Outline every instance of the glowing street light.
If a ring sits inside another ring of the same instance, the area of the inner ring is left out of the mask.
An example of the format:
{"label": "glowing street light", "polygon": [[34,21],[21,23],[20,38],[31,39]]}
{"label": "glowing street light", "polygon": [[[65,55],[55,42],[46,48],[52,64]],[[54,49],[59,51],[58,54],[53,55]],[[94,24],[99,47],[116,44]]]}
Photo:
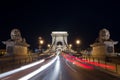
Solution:
{"label": "glowing street light", "polygon": [[79,45],[80,44],[80,40],[76,40],[76,44]]}
{"label": "glowing street light", "polygon": [[79,51],[79,46],[81,42],[79,39],[77,41],[76,39],[77,49],[77,54]]}
{"label": "glowing street light", "polygon": [[40,45],[41,45],[45,42],[43,40],[40,40]]}
{"label": "glowing street light", "polygon": [[43,45],[44,41],[42,38],[42,37],[37,38],[39,39],[39,45]]}
{"label": "glowing street light", "polygon": [[49,49],[51,45],[50,44],[46,45],[48,46]]}
{"label": "glowing street light", "polygon": [[43,41],[42,37],[40,37],[38,38],[39,42],[39,49],[41,53],[42,51],[42,46],[44,43],[44,39]]}
{"label": "glowing street light", "polygon": [[69,48],[71,49],[72,45],[73,44],[69,44]]}

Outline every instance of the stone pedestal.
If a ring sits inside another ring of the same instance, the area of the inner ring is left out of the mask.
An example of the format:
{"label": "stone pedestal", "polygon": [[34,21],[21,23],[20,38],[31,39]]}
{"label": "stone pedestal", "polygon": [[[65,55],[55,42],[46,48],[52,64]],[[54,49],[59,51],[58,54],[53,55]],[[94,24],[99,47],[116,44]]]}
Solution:
{"label": "stone pedestal", "polygon": [[107,53],[105,54],[110,55],[114,55],[115,53],[114,49],[114,45],[115,45],[119,42],[115,41],[104,41],[104,43],[106,47],[106,51]]}
{"label": "stone pedestal", "polygon": [[95,44],[91,45],[92,49],[92,54],[90,54],[94,57],[105,57],[107,52],[106,50],[106,46],[104,44],[100,43],[93,43]]}
{"label": "stone pedestal", "polygon": [[97,57],[101,57],[110,56],[115,54],[114,49],[114,45],[118,43],[116,40],[116,42],[114,41],[106,41],[103,43],[95,43],[91,45],[92,49],[92,54],[90,55]]}
{"label": "stone pedestal", "polygon": [[28,55],[28,51],[27,47],[23,46],[15,46],[14,49],[14,55],[19,56],[23,55],[26,56]]}
{"label": "stone pedestal", "polygon": [[114,49],[114,45],[118,43],[117,41],[112,41],[114,40],[110,39],[110,34],[109,30],[105,29],[102,29],[101,31],[100,29],[99,36],[96,40],[95,43],[94,43],[91,45],[90,46],[92,47],[92,51],[91,55],[95,57],[103,57],[110,56],[115,54]]}
{"label": "stone pedestal", "polygon": [[24,56],[28,55],[28,48],[30,45],[26,43],[26,42],[25,38],[22,38],[21,35],[20,31],[17,29],[13,29],[11,32],[11,39],[7,40],[8,41],[3,41],[3,44],[7,45],[6,46],[6,51],[8,55],[15,56]]}

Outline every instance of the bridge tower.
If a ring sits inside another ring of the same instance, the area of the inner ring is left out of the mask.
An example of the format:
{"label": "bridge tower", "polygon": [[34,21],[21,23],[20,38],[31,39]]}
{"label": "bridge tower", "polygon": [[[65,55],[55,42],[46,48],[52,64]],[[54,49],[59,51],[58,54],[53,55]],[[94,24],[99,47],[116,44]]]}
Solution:
{"label": "bridge tower", "polygon": [[65,31],[54,31],[51,33],[52,39],[52,41],[51,50],[56,51],[57,50],[64,51],[68,49],[67,39],[68,33]]}

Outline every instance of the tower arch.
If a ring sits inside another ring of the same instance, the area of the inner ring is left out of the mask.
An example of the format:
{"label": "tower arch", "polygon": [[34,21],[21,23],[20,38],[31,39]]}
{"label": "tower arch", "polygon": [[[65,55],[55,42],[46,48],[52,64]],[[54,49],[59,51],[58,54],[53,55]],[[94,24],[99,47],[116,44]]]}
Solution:
{"label": "tower arch", "polygon": [[54,31],[51,33],[52,39],[52,44],[51,49],[54,50],[54,51],[59,49],[60,50],[61,49],[63,51],[68,49],[67,39],[68,33],[65,31]]}

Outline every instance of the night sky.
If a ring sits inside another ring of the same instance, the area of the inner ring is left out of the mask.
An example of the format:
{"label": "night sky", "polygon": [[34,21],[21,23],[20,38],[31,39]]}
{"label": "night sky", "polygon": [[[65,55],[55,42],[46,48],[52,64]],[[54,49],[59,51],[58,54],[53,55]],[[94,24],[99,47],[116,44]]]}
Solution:
{"label": "night sky", "polygon": [[[52,1],[53,0],[44,1],[46,0],[42,0],[34,1],[36,0],[30,1],[25,1],[18,0],[14,1],[8,0],[9,1],[2,0],[5,2],[1,2],[0,0],[0,41],[3,41],[10,39],[10,33],[13,28],[19,28],[22,34],[22,37],[25,37],[27,42],[31,45],[31,48],[36,48],[38,43],[38,38],[40,35],[44,39],[46,44],[52,42],[51,33],[53,31],[68,31],[69,34],[68,39],[68,43],[70,43],[75,44],[75,40],[79,38],[82,42],[81,46],[82,48],[86,48],[90,46],[89,45],[93,43],[98,36],[98,33],[100,29],[105,28],[109,30],[111,34],[111,39],[115,40],[116,41],[120,41],[120,35],[119,37],[120,32],[120,28],[119,30],[120,24],[120,6],[119,2],[117,2],[110,0],[92,0],[84,1],[86,0],[80,1],[81,0],[77,1],[73,0],[73,1],[58,0]],[[0,42],[0,48],[4,47],[4,45]]]}

